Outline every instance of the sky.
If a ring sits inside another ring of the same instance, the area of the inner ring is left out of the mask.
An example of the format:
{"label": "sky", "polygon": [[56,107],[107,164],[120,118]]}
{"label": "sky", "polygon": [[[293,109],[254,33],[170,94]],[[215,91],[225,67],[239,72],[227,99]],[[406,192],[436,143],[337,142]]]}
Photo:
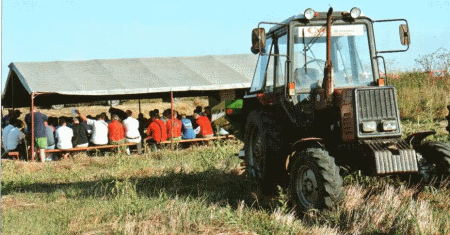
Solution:
{"label": "sky", "polygon": [[[84,0],[66,1],[58,0],[48,1],[44,0],[28,1],[4,0],[1,6],[1,62],[2,92],[9,70],[8,65],[12,62],[73,61],[97,59],[167,57],[209,55],[243,54],[250,53],[251,39],[251,30],[256,27],[260,21],[280,22],[293,15],[301,13],[307,8],[312,8],[316,11],[327,11],[331,5],[335,11],[348,11],[353,7],[359,7],[364,15],[375,20],[401,18],[408,20],[411,36],[411,45],[407,53],[383,54],[389,66],[401,70],[412,70],[417,67],[415,61],[420,55],[431,54],[441,47],[450,50],[450,24],[446,23],[450,12],[450,1],[388,1],[384,0],[372,1],[326,1],[318,0],[305,3],[308,1],[237,1],[233,0],[223,1],[172,1],[168,0],[160,1],[147,0],[143,1],[106,1]],[[377,45],[394,42],[399,44],[398,33],[391,35],[380,33],[376,35]]]}

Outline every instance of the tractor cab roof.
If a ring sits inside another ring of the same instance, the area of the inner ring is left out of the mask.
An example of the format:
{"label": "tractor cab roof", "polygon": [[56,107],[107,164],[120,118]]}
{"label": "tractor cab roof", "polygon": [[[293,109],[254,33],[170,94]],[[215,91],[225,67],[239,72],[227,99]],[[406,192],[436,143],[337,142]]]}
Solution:
{"label": "tractor cab roof", "polygon": [[[281,22],[281,23],[270,28],[269,33],[271,33],[289,24],[290,22],[295,21],[305,22],[306,23],[312,21],[322,20],[326,20],[327,14],[327,12],[316,12],[310,8],[308,8],[302,13],[295,15],[292,16]],[[335,18],[339,18],[344,19],[364,17],[364,15],[359,8],[354,7],[356,8],[352,8],[350,12],[344,11],[339,11],[333,12],[332,17]],[[355,15],[353,15],[354,10],[355,11],[359,11],[359,14]]]}

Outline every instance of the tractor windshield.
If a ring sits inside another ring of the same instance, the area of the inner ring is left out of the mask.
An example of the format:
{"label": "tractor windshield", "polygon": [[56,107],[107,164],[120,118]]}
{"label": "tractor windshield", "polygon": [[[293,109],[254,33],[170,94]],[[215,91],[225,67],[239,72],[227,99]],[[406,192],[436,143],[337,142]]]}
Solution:
{"label": "tractor windshield", "polygon": [[[371,67],[371,63],[366,26],[362,24],[356,25],[332,25],[331,38],[331,57],[334,70],[335,83],[335,87],[348,87],[369,85],[374,80]],[[322,86],[323,75],[326,58],[326,27],[316,26],[299,26],[294,29],[294,81],[298,90],[304,90]]]}

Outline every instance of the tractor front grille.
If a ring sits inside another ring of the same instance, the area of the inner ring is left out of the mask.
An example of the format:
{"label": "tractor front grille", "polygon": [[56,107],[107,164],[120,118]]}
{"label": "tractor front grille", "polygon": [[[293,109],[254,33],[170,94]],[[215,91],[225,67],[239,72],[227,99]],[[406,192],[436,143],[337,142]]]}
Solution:
{"label": "tractor front grille", "polygon": [[[362,88],[356,89],[355,95],[356,107],[356,115],[357,135],[359,138],[390,137],[401,137],[401,126],[398,111],[395,88],[391,87],[372,87],[370,88]],[[373,122],[377,123],[377,130],[369,133],[365,133],[361,131],[362,123],[365,122]],[[397,125],[397,130],[393,131],[383,131],[382,127],[384,121],[396,121]]]}
{"label": "tractor front grille", "polygon": [[364,121],[383,120],[396,119],[397,110],[395,96],[395,92],[393,88],[379,88],[377,89],[365,89],[357,90],[357,98],[358,104],[357,111],[359,115],[359,120]]}

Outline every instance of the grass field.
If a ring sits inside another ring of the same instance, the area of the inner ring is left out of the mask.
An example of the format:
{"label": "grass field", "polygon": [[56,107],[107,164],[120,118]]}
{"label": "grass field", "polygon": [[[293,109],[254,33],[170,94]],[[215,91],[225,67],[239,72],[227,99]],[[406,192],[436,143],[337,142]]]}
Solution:
{"label": "grass field", "polygon": [[[233,140],[181,150],[164,149],[156,153],[147,152],[142,155],[111,154],[107,156],[90,156],[80,153],[66,160],[44,163],[2,160],[2,199],[1,204],[2,234],[450,234],[450,187],[449,178],[428,184],[409,183],[392,177],[370,177],[343,170],[345,196],[342,204],[332,211],[312,211],[297,218],[288,205],[286,192],[281,188],[278,196],[269,198],[261,195],[253,183],[246,178],[240,165],[240,161],[235,155],[243,145]],[[414,103],[400,103],[403,117],[402,127],[405,135],[419,130],[436,129],[437,135],[428,139],[447,140],[448,134],[444,129],[447,124],[443,119],[446,114],[444,107],[438,108],[444,98],[449,102],[449,89],[443,90],[436,85],[433,96],[417,96]],[[414,82],[397,81],[398,97],[407,97],[412,90],[404,87],[412,86]],[[81,108],[82,112],[94,114],[107,111],[108,107],[93,107]],[[144,114],[156,107],[163,109],[169,104],[145,103]],[[199,100],[179,104],[188,111],[194,109]],[[70,115],[70,108],[57,111],[47,111],[59,115]],[[125,109],[136,109],[136,103],[130,103],[119,107]],[[414,111],[417,103],[424,104],[427,109]],[[421,101],[428,98],[441,100],[426,101]],[[430,87],[421,87],[420,92]]]}
{"label": "grass field", "polygon": [[241,146],[237,141],[217,142],[210,147],[202,146],[189,149],[172,151],[168,149],[139,156],[128,156],[117,154],[96,157],[79,154],[67,160],[42,164],[38,163],[7,161],[2,161],[2,234],[280,234],[358,234],[362,233],[411,234],[450,234],[450,193],[448,180],[436,185],[413,185],[391,178],[382,178],[361,176],[356,173],[347,174],[344,178],[346,196],[342,205],[332,212],[311,212],[299,221],[287,205],[286,194],[281,191],[279,197],[269,198],[262,197],[249,180],[241,174],[238,158],[234,156]]}

